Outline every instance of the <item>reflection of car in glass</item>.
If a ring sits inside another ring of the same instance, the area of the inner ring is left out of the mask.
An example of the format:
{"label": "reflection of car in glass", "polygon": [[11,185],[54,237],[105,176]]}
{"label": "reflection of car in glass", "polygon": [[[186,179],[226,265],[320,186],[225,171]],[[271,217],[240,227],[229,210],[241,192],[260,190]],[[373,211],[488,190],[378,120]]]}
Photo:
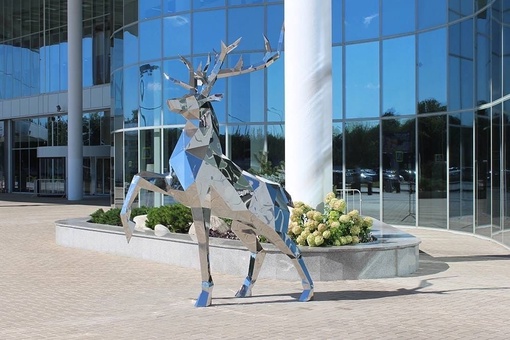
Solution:
{"label": "reflection of car in glass", "polygon": [[401,170],[400,169],[399,174],[401,178],[401,181],[411,182],[415,182],[416,176],[416,171],[412,170]]}
{"label": "reflection of car in glass", "polygon": [[370,169],[362,169],[360,170],[360,174],[361,182],[364,183],[371,183],[378,180],[377,179],[378,176],[376,172]]}
{"label": "reflection of car in glass", "polygon": [[398,175],[396,171],[394,170],[383,170],[383,187],[385,192],[391,192],[395,191],[396,193],[400,193],[400,184],[401,180],[403,180],[402,176]]}
{"label": "reflection of car in glass", "polygon": [[[372,193],[372,183],[374,179],[370,172],[366,172],[362,170],[348,169],[346,170],[345,179],[346,183],[345,188],[348,189],[356,189],[361,191],[362,183],[367,189],[370,196]],[[342,176],[343,172],[342,170],[333,170],[333,185],[335,185],[337,189],[343,188],[343,180]]]}

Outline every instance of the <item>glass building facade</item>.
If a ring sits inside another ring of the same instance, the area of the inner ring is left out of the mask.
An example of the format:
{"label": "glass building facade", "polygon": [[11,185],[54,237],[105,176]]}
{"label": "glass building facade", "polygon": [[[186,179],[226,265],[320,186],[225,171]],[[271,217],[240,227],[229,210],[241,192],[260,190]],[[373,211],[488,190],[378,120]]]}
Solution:
{"label": "glass building facade", "polygon": [[[392,224],[439,228],[478,234],[510,246],[510,161],[509,157],[510,71],[510,0],[332,0],[333,152],[333,181],[337,188],[359,188],[362,196],[362,213]],[[91,119],[101,120],[100,129],[88,135],[88,143],[113,145],[107,166],[96,159],[93,164],[105,175],[111,166],[111,180],[107,190],[112,196],[112,205],[122,201],[131,178],[140,170],[168,172],[168,160],[184,123],[182,118],[168,110],[164,101],[184,94],[185,90],[170,81],[169,77],[187,81],[189,74],[179,58],[183,56],[195,65],[204,64],[209,54],[219,50],[221,41],[230,43],[242,36],[240,46],[228,56],[227,66],[233,66],[242,55],[245,65],[260,60],[264,53],[263,33],[275,46],[284,20],[284,0],[111,0],[107,1],[83,1],[84,21],[84,87],[97,87],[109,83],[111,103],[99,111],[84,111],[84,126],[97,126]],[[259,167],[258,154],[265,151],[273,165],[285,160],[284,50],[280,59],[266,70],[218,81],[214,92],[225,94],[224,100],[215,104],[224,150],[231,159],[245,169]],[[65,48],[65,19],[49,14],[46,24],[34,23],[42,17],[32,6],[44,1],[0,1],[3,6],[28,7],[30,26],[3,25],[0,43],[0,100],[66,91]],[[2,173],[27,171],[33,176],[40,176],[41,166],[36,149],[50,137],[35,142],[29,136],[24,143],[14,135],[25,124],[35,124],[49,130],[60,125],[43,116],[34,121],[12,119],[6,112],[4,103],[0,119],[0,130],[9,140],[0,135],[0,186]],[[163,203],[163,196],[142,192],[140,204]],[[44,11],[54,4],[65,8],[67,2],[46,0]],[[14,154],[10,167],[1,162],[10,153]],[[65,139],[51,136],[53,143],[65,143]],[[16,176],[11,176],[14,192]],[[38,167],[28,166],[34,159]]]}

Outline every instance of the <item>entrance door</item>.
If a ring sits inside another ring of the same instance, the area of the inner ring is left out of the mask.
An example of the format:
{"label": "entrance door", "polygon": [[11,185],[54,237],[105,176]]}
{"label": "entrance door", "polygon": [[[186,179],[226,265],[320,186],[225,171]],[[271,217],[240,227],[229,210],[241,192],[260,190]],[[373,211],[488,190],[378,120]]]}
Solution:
{"label": "entrance door", "polygon": [[61,157],[56,158],[39,158],[39,178],[37,182],[37,193],[41,195],[65,195],[65,158]]}
{"label": "entrance door", "polygon": [[110,164],[110,158],[96,158],[96,172],[97,176],[96,189],[96,193],[99,194],[110,195],[110,171],[111,173]]}

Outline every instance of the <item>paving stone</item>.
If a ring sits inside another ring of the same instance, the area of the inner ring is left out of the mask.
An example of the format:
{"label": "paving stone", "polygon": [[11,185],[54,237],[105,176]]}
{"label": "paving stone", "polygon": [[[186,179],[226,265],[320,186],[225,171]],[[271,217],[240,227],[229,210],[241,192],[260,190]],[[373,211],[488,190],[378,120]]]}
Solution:
{"label": "paving stone", "polygon": [[370,280],[351,280],[317,283],[315,300],[303,303],[297,301],[301,288],[299,282],[258,279],[251,298],[237,299],[233,296],[243,281],[242,277],[214,274],[213,306],[206,308],[194,308],[193,303],[200,289],[200,273],[195,270],[130,258],[57,246],[55,242],[54,220],[87,216],[99,208],[107,209],[108,201],[95,198],[70,203],[63,199],[41,198],[25,195],[0,194],[0,213],[2,237],[0,241],[0,339],[206,339],[287,339],[292,338],[341,339],[510,339],[510,280],[510,250],[500,245],[474,236],[420,228],[405,229],[422,239],[419,271],[407,277]]}

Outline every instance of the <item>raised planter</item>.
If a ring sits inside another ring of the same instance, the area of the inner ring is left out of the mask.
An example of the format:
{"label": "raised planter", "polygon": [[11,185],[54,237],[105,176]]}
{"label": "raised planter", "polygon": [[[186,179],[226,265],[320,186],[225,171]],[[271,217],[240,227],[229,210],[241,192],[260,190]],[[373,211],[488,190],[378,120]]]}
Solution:
{"label": "raised planter", "polygon": [[[349,279],[361,279],[384,278],[409,275],[417,270],[419,265],[419,239],[387,224],[374,220],[372,231],[379,241],[352,246],[332,247],[300,247],[302,255],[314,281],[329,281]],[[62,220],[56,222],[56,243],[63,246],[90,250],[138,258],[190,268],[199,268],[198,255],[198,247],[187,234],[168,234],[159,238],[151,231],[144,233],[135,232],[129,244],[127,243],[122,228],[118,227],[88,223],[86,218]],[[216,238],[210,238],[210,251],[211,271],[215,272],[243,276],[247,273],[250,254],[240,241]],[[264,244],[267,254],[259,276],[261,278],[267,278],[287,280],[301,280],[288,257],[282,254],[272,244]]]}

